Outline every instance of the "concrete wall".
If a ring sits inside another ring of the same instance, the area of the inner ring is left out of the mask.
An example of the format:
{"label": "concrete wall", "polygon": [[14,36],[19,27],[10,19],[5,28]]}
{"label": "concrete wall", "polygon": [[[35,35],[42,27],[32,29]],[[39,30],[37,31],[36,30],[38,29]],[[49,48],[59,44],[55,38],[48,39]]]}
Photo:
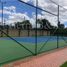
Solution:
{"label": "concrete wall", "polygon": [[[23,37],[26,36],[35,36],[35,30],[28,30],[30,31],[26,30],[19,30],[15,29],[12,29],[8,30],[8,34],[7,31],[7,30],[3,30],[5,33],[9,35],[10,36],[14,37],[23,36]],[[46,35],[50,35],[50,31],[48,31],[42,30],[44,31],[40,30],[37,30],[37,35],[40,36]],[[7,36],[4,34],[3,32],[3,36]],[[1,30],[0,32],[0,37],[1,35]]]}

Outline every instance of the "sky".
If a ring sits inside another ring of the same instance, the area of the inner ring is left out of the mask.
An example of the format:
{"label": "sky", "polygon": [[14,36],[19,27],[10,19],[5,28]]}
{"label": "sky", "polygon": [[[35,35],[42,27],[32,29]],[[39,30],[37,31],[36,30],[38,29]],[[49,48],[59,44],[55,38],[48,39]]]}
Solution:
{"label": "sky", "polygon": [[[27,5],[18,1],[19,0],[1,0],[1,2],[7,2],[5,3],[4,4],[4,8],[3,6],[4,10],[3,8],[4,13],[4,17],[3,20],[5,24],[10,24],[14,25],[16,22],[20,22],[26,20],[30,20],[30,22],[34,28],[35,26],[35,22],[36,18],[35,20],[36,17],[35,12],[36,14],[36,9],[33,7]],[[38,7],[44,10],[46,10],[52,13],[57,15],[58,13],[58,9],[57,8],[59,7],[51,2],[54,1],[55,3],[63,6],[65,9],[61,8],[60,6],[60,22],[66,25],[64,26],[67,27],[67,17],[66,13],[67,15],[67,10],[64,10],[67,9],[67,0],[52,0],[53,1],[50,0],[38,0]],[[55,16],[45,12],[38,9],[38,19],[44,19],[44,18],[48,20],[50,20],[48,21],[52,24],[50,25],[57,26],[57,21],[58,23],[57,16]],[[20,0],[25,2],[33,5],[36,6],[36,0]],[[0,2],[0,22],[2,22],[2,5]]]}

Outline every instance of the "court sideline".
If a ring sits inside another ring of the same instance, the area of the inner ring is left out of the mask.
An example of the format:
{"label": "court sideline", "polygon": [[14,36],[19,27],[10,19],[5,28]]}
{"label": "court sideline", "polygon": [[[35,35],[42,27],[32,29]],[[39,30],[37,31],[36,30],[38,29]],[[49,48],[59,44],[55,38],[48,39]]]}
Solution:
{"label": "court sideline", "polygon": [[41,55],[39,55],[36,57],[31,58],[27,60],[23,61],[22,60],[18,61],[8,64],[7,64],[2,67],[60,67],[60,65],[62,65],[66,60],[67,62],[67,47],[63,48],[60,48],[46,53],[44,53]]}

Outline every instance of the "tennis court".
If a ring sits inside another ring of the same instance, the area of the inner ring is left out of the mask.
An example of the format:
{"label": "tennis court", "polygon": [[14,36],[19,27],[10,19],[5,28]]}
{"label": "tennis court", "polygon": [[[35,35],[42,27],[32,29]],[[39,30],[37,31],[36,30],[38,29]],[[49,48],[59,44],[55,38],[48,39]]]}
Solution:
{"label": "tennis court", "polygon": [[[0,39],[0,65],[14,61],[21,59],[23,59],[30,56],[34,56],[35,55],[36,45],[36,41],[35,37],[13,37],[13,39],[17,41],[18,43],[7,37],[3,37],[1,38]],[[37,54],[47,51],[57,48],[57,37],[55,36],[39,36],[41,37],[37,37]],[[62,37],[59,37],[59,47],[62,47],[67,45],[66,43],[62,38]],[[63,37],[66,41],[67,37]],[[22,45],[24,46],[20,46],[21,43],[21,45]],[[18,42],[19,44],[20,43],[19,45]]]}
{"label": "tennis court", "polygon": [[[38,4],[41,2],[39,0],[31,1],[29,0],[29,2],[25,2],[24,0],[11,0],[13,1],[9,0],[10,1],[5,0],[3,1],[1,0],[0,3],[0,11],[1,9],[0,16],[0,65],[8,64],[8,63],[18,60],[22,59],[22,60],[29,57],[35,56],[44,52],[45,52],[59,48],[61,48],[65,46],[67,46],[67,37],[64,36],[67,36],[67,23],[66,25],[67,20],[67,16],[64,15],[67,15],[62,13],[66,13],[65,11],[67,10],[63,9],[64,8],[59,6],[61,5],[58,5],[53,2],[49,0],[48,1],[44,0],[45,1],[41,3],[42,5]],[[43,4],[47,4],[43,6],[42,6]],[[53,6],[53,10],[52,8]]]}

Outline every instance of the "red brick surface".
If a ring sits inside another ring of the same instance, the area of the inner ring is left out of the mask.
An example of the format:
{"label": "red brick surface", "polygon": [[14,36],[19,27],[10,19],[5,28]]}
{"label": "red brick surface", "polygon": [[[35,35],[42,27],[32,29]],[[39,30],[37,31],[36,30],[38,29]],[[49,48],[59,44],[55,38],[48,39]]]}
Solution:
{"label": "red brick surface", "polygon": [[[13,63],[8,66],[3,66],[6,67],[60,67],[60,65],[62,65],[66,60],[67,62],[67,48],[62,49],[58,50],[57,50],[50,53],[41,55],[36,57],[34,57],[30,59],[28,59],[30,60],[25,62],[21,61],[17,61]],[[11,65],[13,66],[10,66]]]}

